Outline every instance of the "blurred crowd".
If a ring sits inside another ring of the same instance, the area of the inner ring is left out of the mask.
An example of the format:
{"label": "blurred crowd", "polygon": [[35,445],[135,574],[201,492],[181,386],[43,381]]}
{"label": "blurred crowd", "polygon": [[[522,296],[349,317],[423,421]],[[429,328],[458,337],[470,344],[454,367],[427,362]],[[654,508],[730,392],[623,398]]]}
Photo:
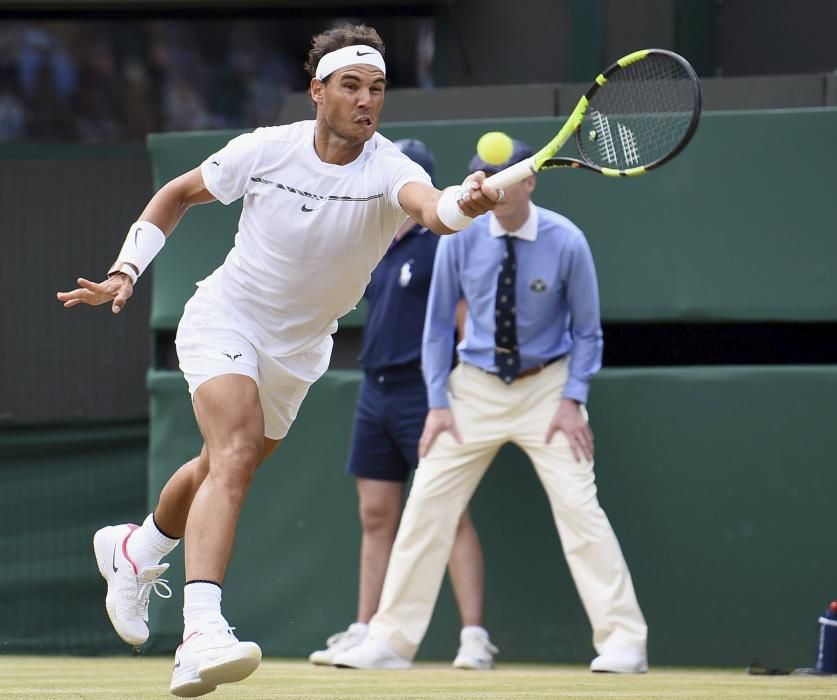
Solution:
{"label": "blurred crowd", "polygon": [[288,93],[305,87],[305,78],[301,67],[304,57],[287,57],[273,39],[271,23],[255,19],[217,22],[169,19],[125,22],[100,20],[79,22],[41,21],[16,21],[0,23],[0,142],[120,142],[141,140],[150,132],[248,127],[275,122]]}

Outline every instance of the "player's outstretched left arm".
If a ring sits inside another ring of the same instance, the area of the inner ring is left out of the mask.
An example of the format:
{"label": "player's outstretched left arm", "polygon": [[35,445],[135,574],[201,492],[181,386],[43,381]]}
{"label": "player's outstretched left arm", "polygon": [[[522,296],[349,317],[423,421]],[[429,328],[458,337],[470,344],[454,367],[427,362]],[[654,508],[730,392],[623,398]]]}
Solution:
{"label": "player's outstretched left arm", "polygon": [[468,226],[474,217],[493,209],[502,197],[502,191],[484,184],[486,176],[482,171],[477,171],[466,178],[462,185],[449,187],[441,191],[427,184],[417,181],[408,183],[402,187],[399,193],[399,202],[406,213],[421,225],[441,234],[453,233]]}
{"label": "player's outstretched left arm", "polygon": [[142,213],[139,220],[132,225],[117,259],[111,268],[106,279],[98,283],[82,278],[77,279],[79,287],[72,291],[56,293],[57,298],[67,309],[80,304],[97,305],[112,302],[112,313],[119,313],[132,294],[135,282],[154,257],[162,248],[168,235],[172,232],[188,209],[193,205],[211,202],[215,199],[206,188],[199,168],[195,168],[167,183],[154,195]]}

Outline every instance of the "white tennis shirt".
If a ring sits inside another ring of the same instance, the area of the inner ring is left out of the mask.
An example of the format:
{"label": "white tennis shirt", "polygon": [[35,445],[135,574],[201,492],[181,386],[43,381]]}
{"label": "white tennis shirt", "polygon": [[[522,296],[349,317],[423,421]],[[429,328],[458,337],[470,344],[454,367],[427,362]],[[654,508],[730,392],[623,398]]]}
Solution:
{"label": "white tennis shirt", "polygon": [[197,285],[205,288],[255,334],[264,351],[276,357],[307,351],[337,329],[337,319],[350,311],[360,299],[373,271],[407,216],[398,203],[398,192],[410,181],[432,182],[423,169],[401,153],[388,139],[376,133],[353,162],[342,166],[321,162],[314,149],[314,120],[261,129],[236,137],[200,165],[208,191],[224,205],[245,197],[234,246],[221,266]]}

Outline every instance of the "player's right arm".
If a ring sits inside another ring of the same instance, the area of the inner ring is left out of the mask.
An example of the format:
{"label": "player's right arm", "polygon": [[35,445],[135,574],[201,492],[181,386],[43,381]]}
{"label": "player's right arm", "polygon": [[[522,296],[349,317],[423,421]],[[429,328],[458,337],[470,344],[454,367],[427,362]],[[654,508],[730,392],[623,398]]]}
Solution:
{"label": "player's right arm", "polygon": [[[57,298],[67,309],[79,304],[98,305],[112,301],[112,312],[118,314],[132,294],[135,280],[158,251],[190,207],[214,201],[215,197],[207,189],[199,167],[168,182],[152,197],[136,223],[132,225],[119,257],[105,280],[97,284],[82,277],[77,280],[79,287],[71,292],[57,292]],[[141,260],[147,260],[144,265],[134,259],[121,260],[127,249],[131,251]]]}
{"label": "player's right arm", "polygon": [[448,234],[463,229],[471,223],[472,218],[494,209],[501,196],[500,191],[489,186],[484,186],[485,174],[479,171],[470,175],[462,186],[449,187],[441,191],[426,183],[415,181],[409,182],[400,189],[398,196],[400,206],[410,217],[421,225],[439,234]]}

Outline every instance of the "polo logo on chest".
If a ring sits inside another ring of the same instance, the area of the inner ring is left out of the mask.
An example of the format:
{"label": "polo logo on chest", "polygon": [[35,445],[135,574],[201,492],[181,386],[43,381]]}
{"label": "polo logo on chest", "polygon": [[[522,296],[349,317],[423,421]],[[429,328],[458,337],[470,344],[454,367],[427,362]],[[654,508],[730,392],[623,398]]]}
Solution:
{"label": "polo logo on chest", "polygon": [[412,260],[403,264],[400,269],[399,280],[398,279],[399,284],[402,288],[408,286],[413,276],[411,263],[412,265]]}
{"label": "polo logo on chest", "polygon": [[537,278],[530,283],[530,289],[534,292],[538,293],[542,293],[546,291],[548,287],[547,283],[541,278]]}

